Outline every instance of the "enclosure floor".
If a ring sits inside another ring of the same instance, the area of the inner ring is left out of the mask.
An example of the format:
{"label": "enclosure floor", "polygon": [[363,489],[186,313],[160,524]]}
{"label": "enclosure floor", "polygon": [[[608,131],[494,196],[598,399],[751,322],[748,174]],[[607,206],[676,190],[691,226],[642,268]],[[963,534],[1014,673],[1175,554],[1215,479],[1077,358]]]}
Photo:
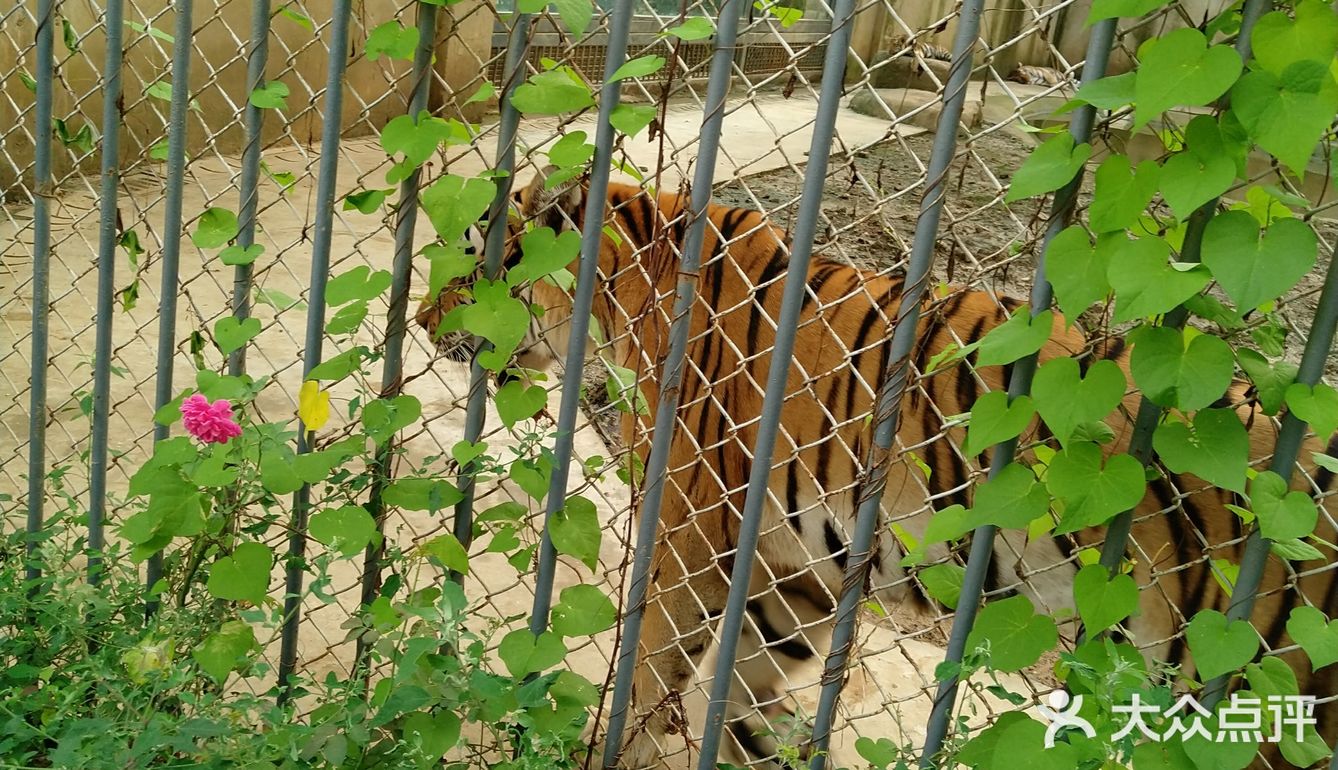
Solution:
{"label": "enclosure floor", "polygon": [[[67,178],[52,202],[51,311],[47,445],[48,465],[68,466],[62,484],[78,506],[87,498],[88,421],[78,403],[90,391],[96,282],[98,179],[92,176]],[[146,250],[138,262],[139,296],[135,307],[114,314],[110,481],[112,521],[129,477],[151,449],[164,200],[163,168],[156,164],[126,174],[119,199],[124,227],[137,231]],[[851,671],[833,750],[851,757],[856,734],[919,743],[930,704],[927,679],[942,656],[937,628],[903,639],[890,621],[877,622],[867,615],[861,634],[867,656]],[[13,496],[5,506],[6,527],[21,526],[27,461],[33,230],[31,207],[6,207],[0,221],[0,264],[4,273],[2,333],[13,343],[0,352],[0,489]],[[259,242],[266,250],[256,264],[255,285],[271,295],[304,299],[309,282],[318,149],[287,146],[264,151],[269,169],[297,173],[297,184],[281,196],[277,184],[262,182]],[[719,182],[805,163],[815,105],[809,96],[755,97],[729,104],[716,176]],[[425,425],[407,438],[401,467],[446,467],[438,458],[462,437],[467,369],[459,364],[432,361],[426,338],[413,326],[407,342],[405,391],[421,400]],[[216,251],[202,252],[186,237],[182,241],[174,389],[188,386],[195,370],[187,341],[197,330],[208,339],[215,322],[227,314],[234,270],[218,262]],[[262,303],[253,310],[264,326],[248,352],[249,372],[278,379],[256,402],[265,420],[292,419],[300,382],[305,305],[283,310]],[[357,609],[358,560],[333,563],[326,603],[308,596],[301,639],[301,667],[319,682],[329,672],[345,676],[354,648],[342,626]],[[337,210],[331,251],[332,275],[360,265],[389,270],[393,251],[393,218],[385,208],[377,216]],[[533,598],[529,575],[519,577],[500,554],[482,553],[476,546],[466,595],[485,604],[482,615],[505,618],[527,615]],[[629,491],[611,475],[584,491],[597,503],[606,534],[596,579],[611,596],[621,592]],[[193,218],[212,205],[236,210],[239,158],[214,155],[192,161],[187,172],[184,205],[187,235],[194,230]],[[374,137],[346,141],[340,149],[337,201],[357,190],[385,188],[386,157]],[[689,170],[702,117],[698,105],[672,107],[666,125],[666,163],[660,189],[673,189]],[[387,522],[387,536],[405,550],[447,527],[447,517],[403,511]],[[891,136],[888,122],[840,110],[836,149],[868,146]],[[569,658],[576,669],[597,683],[605,680],[614,640],[611,631],[586,644]],[[448,171],[472,176],[493,162],[492,131],[450,160]],[[374,308],[357,334],[325,342],[325,358],[354,345],[379,346],[384,307]],[[337,437],[347,420],[354,384],[347,380],[332,389],[333,419],[323,432]],[[656,168],[659,147],[644,135],[624,145],[631,162],[644,169]],[[575,437],[577,458],[609,454],[596,433],[585,425]],[[813,713],[819,665],[792,683],[807,713]],[[554,122],[526,121],[520,137],[532,150],[554,135]],[[583,566],[563,559],[555,590],[591,580]],[[504,485],[479,502],[479,511],[507,499],[526,500],[519,491]],[[130,286],[136,273],[118,248],[116,289]],[[704,697],[700,687],[685,700],[699,729]],[[414,248],[432,240],[431,226],[420,216]],[[487,439],[495,455],[511,440],[500,432]],[[218,352],[209,344],[203,356],[210,367],[220,369]],[[372,390],[380,384],[380,363],[367,367]],[[584,486],[579,464],[572,464],[571,489]],[[672,764],[685,767],[696,753],[678,751]],[[594,134],[593,115],[570,126]],[[61,509],[60,496],[48,493],[47,513]],[[277,661],[277,628],[265,654]],[[411,296],[421,295],[426,275],[418,273]],[[263,688],[267,682],[244,680],[246,687]],[[488,425],[499,425],[490,408]],[[426,565],[420,579],[433,579]],[[885,704],[900,702],[899,714]]]}

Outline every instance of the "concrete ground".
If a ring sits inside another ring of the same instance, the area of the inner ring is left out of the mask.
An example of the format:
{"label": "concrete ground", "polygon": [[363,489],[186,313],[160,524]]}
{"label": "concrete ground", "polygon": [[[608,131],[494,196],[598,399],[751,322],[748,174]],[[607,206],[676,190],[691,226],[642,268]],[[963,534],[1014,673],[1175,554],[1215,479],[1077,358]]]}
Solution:
{"label": "concrete ground", "polygon": [[[90,389],[98,237],[96,178],[67,179],[53,202],[47,451],[49,463],[69,465],[64,484],[78,502],[86,497],[85,459],[90,424],[78,404]],[[125,176],[120,205],[126,228],[136,230],[147,251],[140,259],[137,305],[115,315],[110,484],[116,499],[149,450],[159,322],[158,313],[164,169],[156,164]],[[847,762],[856,759],[851,745],[858,734],[917,744],[922,740],[934,665],[941,659],[940,632],[931,627],[913,638],[901,638],[893,623],[866,616],[861,635],[867,655],[852,669],[834,748]],[[17,525],[22,517],[28,442],[29,328],[32,308],[31,209],[6,206],[0,219],[0,265],[4,270],[2,330],[11,343],[0,351],[0,489],[12,496],[6,525]],[[277,184],[262,183],[257,287],[272,296],[304,299],[309,280],[318,149],[289,145],[265,150],[268,169],[297,173],[297,184],[281,197]],[[719,182],[805,162],[815,104],[798,94],[792,99],[763,95],[730,104],[715,175]],[[424,335],[412,328],[404,368],[414,378],[405,389],[422,401],[424,424],[412,428],[401,469],[443,467],[437,458],[462,436],[467,369],[451,362],[432,363]],[[281,421],[295,415],[306,308],[258,305],[255,311],[264,328],[249,350],[249,372],[276,378],[256,402],[259,417]],[[354,651],[343,625],[357,606],[358,560],[333,563],[328,603],[309,596],[301,639],[301,667],[319,681],[330,671],[343,676]],[[234,271],[183,238],[176,340],[209,330],[227,311]],[[360,265],[389,270],[393,251],[392,217],[384,208],[377,216],[339,210],[331,249],[332,275]],[[482,553],[485,541],[476,547],[466,594],[480,603],[479,615],[507,618],[528,614],[533,595],[529,575],[518,576],[499,554]],[[621,590],[629,513],[628,490],[611,476],[584,491],[597,502],[605,536],[595,580],[612,596]],[[189,165],[183,202],[188,221],[210,205],[236,209],[238,157],[207,155]],[[359,189],[381,187],[387,158],[373,137],[345,141],[340,150],[337,200]],[[673,189],[694,158],[701,117],[697,105],[672,108],[665,127],[668,151],[661,189]],[[853,149],[889,138],[888,122],[842,109],[837,123],[838,148]],[[442,517],[404,511],[388,522],[387,537],[405,549],[449,525]],[[609,631],[572,653],[573,667],[594,681],[603,682],[615,640]],[[489,131],[469,150],[450,160],[448,171],[465,176],[482,171],[494,158],[494,132]],[[354,345],[378,346],[385,308],[374,309],[357,333],[325,344],[326,357]],[[355,382],[348,380],[333,389],[333,421],[323,432],[336,434],[346,417]],[[657,165],[658,147],[643,136],[624,147],[632,163],[649,170]],[[555,136],[553,121],[526,121],[520,134],[524,145],[536,148]],[[807,713],[814,711],[818,667],[791,681]],[[577,459],[609,453],[588,425],[575,438]],[[180,343],[173,371],[176,390],[190,384],[196,365]],[[555,589],[592,580],[584,567],[563,559]],[[527,500],[506,484],[478,503],[481,510],[504,499]],[[131,285],[136,272],[118,250],[117,289]],[[695,721],[699,723],[704,696],[699,688],[686,701]],[[415,246],[430,242],[431,227],[420,216]],[[515,439],[496,431],[487,439],[495,452]],[[570,480],[573,491],[585,484],[576,463]],[[568,127],[593,133],[593,116]],[[269,629],[271,643],[266,653],[277,658],[277,630]],[[208,345],[205,360],[216,369],[221,357]],[[371,366],[370,384],[379,385],[379,365]],[[975,707],[981,715],[999,705],[982,702]],[[415,275],[415,296],[421,294],[424,275]],[[686,767],[687,753],[679,752],[674,762]],[[500,424],[490,410],[488,425]]]}

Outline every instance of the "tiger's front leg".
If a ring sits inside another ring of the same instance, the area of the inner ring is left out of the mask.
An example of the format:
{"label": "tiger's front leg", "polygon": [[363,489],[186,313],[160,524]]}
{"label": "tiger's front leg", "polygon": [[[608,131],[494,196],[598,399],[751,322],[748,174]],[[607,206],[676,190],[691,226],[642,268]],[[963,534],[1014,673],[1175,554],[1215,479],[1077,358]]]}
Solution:
{"label": "tiger's front leg", "polygon": [[711,628],[725,608],[729,585],[714,557],[717,549],[693,524],[687,524],[668,536],[658,547],[643,624],[629,716],[618,766],[630,770],[659,767],[661,758],[669,749],[669,734],[680,731],[683,718],[680,695],[685,690],[712,639]]}

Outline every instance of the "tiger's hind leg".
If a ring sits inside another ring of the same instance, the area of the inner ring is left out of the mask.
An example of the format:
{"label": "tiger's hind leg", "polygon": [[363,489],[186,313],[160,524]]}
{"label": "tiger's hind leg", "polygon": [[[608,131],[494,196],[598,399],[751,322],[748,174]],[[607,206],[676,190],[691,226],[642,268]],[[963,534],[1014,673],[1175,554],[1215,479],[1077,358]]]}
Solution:
{"label": "tiger's hind leg", "polygon": [[672,532],[660,543],[652,575],[633,683],[631,710],[618,765],[629,770],[658,767],[662,756],[668,752],[669,734],[679,732],[683,716],[678,696],[685,691],[712,639],[712,628],[723,611],[729,587],[712,545],[696,524],[687,524]]}
{"label": "tiger's hind leg", "polygon": [[742,631],[725,723],[727,733],[722,742],[721,760],[733,766],[774,769],[807,767],[811,754],[812,720],[818,682],[830,640],[830,601],[823,595],[813,597],[795,587],[813,582],[802,576],[778,588],[754,587],[754,595],[747,605],[748,614]]}

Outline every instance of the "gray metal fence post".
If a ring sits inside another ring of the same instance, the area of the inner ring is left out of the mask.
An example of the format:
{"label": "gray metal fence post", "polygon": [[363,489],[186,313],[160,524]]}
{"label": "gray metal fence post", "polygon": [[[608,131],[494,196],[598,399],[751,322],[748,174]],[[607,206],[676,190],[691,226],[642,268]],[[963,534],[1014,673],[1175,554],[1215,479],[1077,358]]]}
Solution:
{"label": "gray metal fence post", "polygon": [[822,80],[802,192],[794,228],[771,361],[769,368],[740,526],[724,615],[717,637],[717,659],[703,731],[698,764],[699,770],[714,770],[724,726],[724,716],[733,683],[734,670],[760,534],[761,520],[769,495],[768,482],[793,359],[795,340],[803,308],[813,244],[819,219],[837,112],[840,105],[846,60],[853,23],[854,0],[836,0],[832,22],[832,35],[825,54]]}
{"label": "gray metal fence post", "polygon": [[[985,524],[974,531],[965,574],[950,636],[945,661],[958,663],[962,660],[966,643],[979,607],[997,528]],[[1029,310],[1033,317],[1048,309],[1053,297],[1051,287],[1045,276],[1045,249],[1056,234],[1066,226],[1074,208],[1084,172],[1081,168],[1073,179],[1055,194],[1048,227],[1037,260]],[[957,676],[951,676],[940,682],[926,731],[926,743],[919,762],[922,768],[931,768],[946,736],[959,684]],[[1091,30],[1081,81],[1085,83],[1104,77],[1117,19],[1100,20]],[[1036,353],[1015,362],[1008,386],[1009,402],[1029,391],[1037,363]],[[1069,130],[1076,144],[1088,141],[1095,118],[1095,107],[1084,105],[1075,110]],[[988,478],[993,478],[1012,461],[1018,442],[1014,437],[994,447]]]}
{"label": "gray metal fence post", "polygon": [[[380,398],[398,396],[402,387],[403,365],[403,344],[406,328],[416,219],[419,211],[419,187],[422,169],[414,168],[400,185],[400,199],[396,209],[395,249],[386,329]],[[416,5],[419,42],[414,56],[412,93],[407,111],[415,120],[427,107],[437,29],[437,5],[419,1]],[[385,508],[382,496],[392,471],[392,441],[388,441],[375,453],[373,481],[369,492],[368,509],[376,523],[377,533],[383,533]],[[361,606],[365,607],[374,601],[381,586],[381,559],[384,552],[384,537],[380,543],[368,545],[365,551],[361,587]],[[363,634],[357,638],[355,662],[360,666],[364,661],[369,648]]]}
{"label": "gray metal fence post", "polygon": [[93,373],[93,397],[90,454],[88,545],[90,553],[87,572],[90,583],[96,584],[100,580],[101,554],[104,543],[104,526],[110,409],[110,380],[115,292],[115,260],[118,243],[117,228],[119,169],[119,135],[121,123],[119,104],[122,94],[121,76],[124,0],[108,0],[104,21],[106,40],[103,91],[98,272]]}
{"label": "gray metal fence post", "polygon": [[683,241],[667,352],[663,366],[651,448],[645,468],[645,486],[639,512],[638,530],[621,640],[608,730],[605,736],[603,763],[605,767],[615,767],[626,720],[648,586],[650,565],[653,557],[672,439],[677,426],[677,414],[693,305],[697,295],[696,276],[699,270],[707,220],[705,211],[710,202],[739,21],[739,0],[725,0],[717,25],[697,157],[689,204],[689,224]]}
{"label": "gray metal fence post", "polygon": [[[498,141],[495,167],[497,191],[489,210],[488,228],[485,237],[484,277],[492,281],[500,272],[507,235],[508,214],[515,162],[515,150],[519,113],[511,102],[511,96],[524,78],[525,64],[529,41],[530,14],[516,13],[513,17],[504,66],[504,80],[499,101]],[[477,442],[482,433],[486,416],[488,373],[479,362],[478,356],[491,348],[491,343],[477,337],[474,342],[464,435],[465,441]],[[467,549],[472,541],[473,527],[473,509],[476,491],[474,476],[476,464],[472,461],[468,466],[460,468],[457,485],[463,496],[454,509],[453,534]],[[462,580],[463,576],[454,574],[456,580]]]}
{"label": "gray metal fence post", "polygon": [[28,494],[26,529],[26,580],[33,581],[40,577],[41,571],[37,561],[38,535],[43,528],[46,467],[47,369],[49,338],[49,288],[51,247],[50,224],[50,197],[54,194],[51,157],[53,124],[54,44],[55,0],[40,0],[37,9],[36,42],[36,124],[33,132],[35,147],[33,193],[34,218],[32,335],[30,365]]}
{"label": "gray metal fence post", "polygon": [[[245,249],[254,244],[257,221],[262,133],[264,110],[251,102],[250,95],[264,83],[267,60],[270,14],[270,0],[253,0],[246,86],[246,104],[244,109],[245,139],[239,189],[239,228],[236,244]],[[234,318],[245,319],[250,315],[253,264],[249,263],[235,266],[232,310]],[[242,345],[228,355],[228,370],[230,375],[239,376],[245,372],[246,345]]]}
{"label": "gray metal fence post", "polygon": [[[899,304],[885,373],[876,404],[874,437],[857,506],[857,514],[829,652],[824,668],[820,697],[814,723],[810,768],[818,770],[825,768],[836,704],[843,682],[855,628],[857,610],[867,582],[871,554],[879,524],[880,505],[900,416],[902,398],[909,378],[911,356],[917,337],[922,298],[930,277],[938,228],[945,199],[946,175],[952,161],[972,63],[972,53],[979,29],[984,0],[967,0],[963,3],[953,46],[953,57],[943,95],[943,105],[936,127],[903,295]],[[844,58],[837,65],[844,67]]]}
{"label": "gray metal fence post", "polygon": [[[186,121],[190,99],[189,73],[192,44],[192,0],[177,0],[174,6],[176,14],[171,72],[172,81],[168,133],[168,150],[161,278],[159,293],[159,314],[155,400],[155,415],[173,400],[173,371],[176,348],[176,319],[179,284],[179,264],[182,227],[182,213],[186,151]],[[146,608],[149,613],[157,611],[158,599],[151,592],[162,576],[162,555],[159,551],[148,559],[146,585],[149,592]],[[154,429],[155,444],[168,437],[169,426],[156,421]]]}
{"label": "gray metal fence post", "polygon": [[582,342],[588,338],[592,304],[598,280],[598,267],[608,186],[613,161],[614,131],[610,118],[619,101],[622,83],[610,79],[625,60],[633,7],[631,0],[616,0],[610,15],[605,67],[595,139],[595,152],[582,225],[581,254],[571,319],[570,342],[563,370],[563,383],[553,451],[554,460],[540,545],[535,592],[529,629],[537,636],[548,626],[557,556],[551,537],[549,526],[554,516],[564,507],[576,422],[578,416],[586,347]]}
{"label": "gray metal fence post", "polygon": [[[324,332],[325,292],[328,279],[342,118],[343,82],[348,56],[348,35],[352,0],[336,0],[333,6],[318,178],[303,368],[304,379],[321,362]],[[295,493],[285,574],[284,618],[281,634],[280,662],[278,676],[280,686],[279,703],[286,703],[292,695],[292,678],[296,665],[310,496],[310,484],[305,484]],[[312,437],[299,419],[297,446],[298,454],[309,452]]]}

